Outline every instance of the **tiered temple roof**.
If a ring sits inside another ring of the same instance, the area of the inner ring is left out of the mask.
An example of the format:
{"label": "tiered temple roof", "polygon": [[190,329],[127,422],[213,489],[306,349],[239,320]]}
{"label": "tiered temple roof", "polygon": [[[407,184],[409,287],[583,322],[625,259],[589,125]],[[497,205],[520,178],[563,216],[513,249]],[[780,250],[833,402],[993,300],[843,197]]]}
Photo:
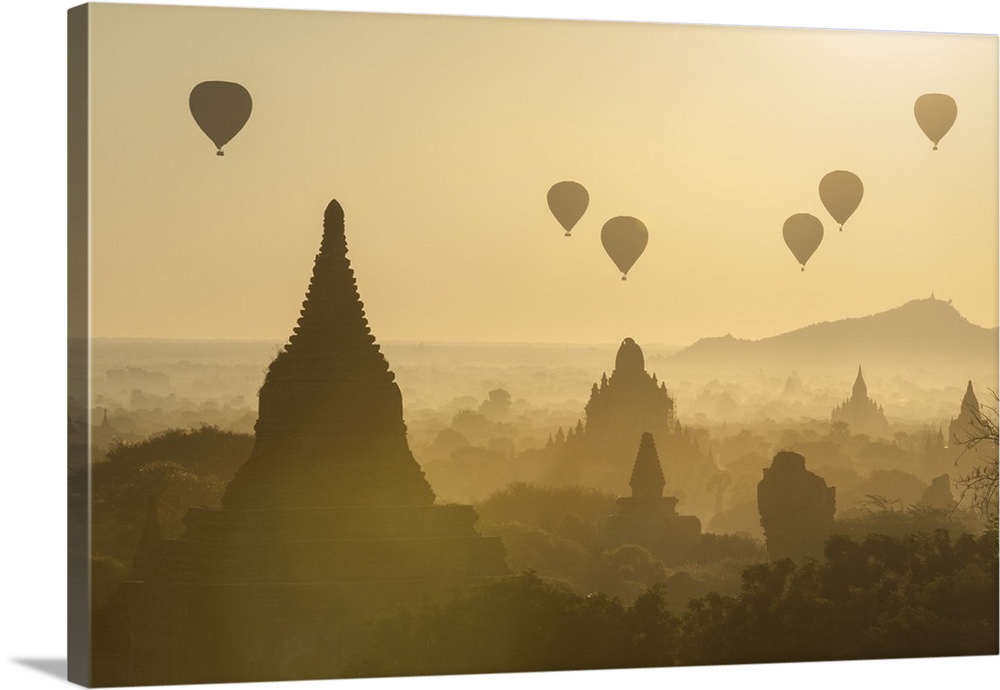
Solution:
{"label": "tiered temple roof", "polygon": [[676,510],[678,498],[664,495],[665,478],[652,434],[647,432],[642,434],[630,480],[631,496],[617,498],[617,512],[603,522],[601,529],[602,537],[607,547],[630,543],[639,544],[667,561],[680,561],[697,542],[701,533],[701,523],[698,517],[678,514]]}
{"label": "tiered temple roof", "polygon": [[624,338],[616,355],[615,366],[610,378],[603,374],[600,386],[595,385],[585,409],[586,413],[586,432],[593,439],[597,439],[614,452],[622,450],[629,458],[643,432],[648,431],[661,441],[674,429],[676,421],[674,400],[669,396],[665,384],[645,371],[644,356],[641,349],[632,338]]}
{"label": "tiered temple roof", "polygon": [[881,406],[868,396],[867,385],[864,380],[862,370],[860,366],[853,386],[851,397],[832,411],[831,416],[831,422],[843,422],[847,424],[850,433],[867,435],[877,437],[884,437],[888,435],[889,425]]}
{"label": "tiered temple roof", "polygon": [[657,500],[662,498],[665,481],[663,472],[652,435],[648,433],[644,433],[641,438],[638,452],[630,480],[630,486],[632,490],[632,496],[636,498]]}
{"label": "tiered temple roof", "polygon": [[949,447],[964,447],[970,440],[982,435],[983,431],[981,423],[981,408],[973,389],[972,381],[970,379],[962,401],[958,417],[951,420],[949,427]]}
{"label": "tiered temple roof", "polygon": [[713,462],[702,453],[694,436],[677,421],[674,401],[663,382],[647,371],[643,351],[632,338],[624,338],[617,351],[614,368],[610,377],[603,373],[599,383],[594,383],[585,411],[586,420],[564,437],[557,433],[549,451],[559,454],[559,476],[582,485],[623,493],[627,491],[626,481],[636,457],[636,449],[644,433],[651,434],[667,468],[666,489],[682,500],[687,509],[696,512],[711,508],[715,498],[707,488],[716,469]]}
{"label": "tiered temple roof", "polygon": [[343,208],[334,199],[325,210],[323,238],[298,323],[285,348],[270,365],[260,392],[255,445],[250,457],[226,490],[224,504],[227,508],[340,506],[345,505],[431,505],[436,497],[408,448],[399,387],[370,331],[348,258]]}

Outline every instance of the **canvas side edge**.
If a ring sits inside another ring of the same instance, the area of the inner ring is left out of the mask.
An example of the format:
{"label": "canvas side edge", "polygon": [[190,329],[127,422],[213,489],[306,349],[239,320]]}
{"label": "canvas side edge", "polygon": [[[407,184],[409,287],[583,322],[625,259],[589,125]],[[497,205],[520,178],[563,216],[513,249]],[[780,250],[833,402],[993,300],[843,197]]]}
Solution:
{"label": "canvas side edge", "polygon": [[67,312],[68,316],[67,369],[67,394],[76,404],[87,409],[82,421],[84,444],[79,443],[80,434],[69,434],[67,449],[68,472],[67,487],[67,677],[70,682],[90,686],[91,620],[90,571],[90,465],[92,425],[90,418],[90,340],[89,287],[90,283],[89,232],[90,203],[89,154],[89,6],[81,5],[67,10]]}

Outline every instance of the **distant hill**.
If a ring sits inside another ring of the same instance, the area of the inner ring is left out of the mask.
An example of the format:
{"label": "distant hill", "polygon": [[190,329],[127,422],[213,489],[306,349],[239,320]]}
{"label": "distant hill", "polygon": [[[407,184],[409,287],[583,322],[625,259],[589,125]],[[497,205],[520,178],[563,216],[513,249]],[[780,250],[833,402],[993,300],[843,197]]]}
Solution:
{"label": "distant hill", "polygon": [[789,365],[842,366],[888,361],[899,363],[916,363],[926,366],[973,360],[978,363],[996,363],[998,356],[998,328],[986,328],[970,323],[948,301],[931,298],[914,300],[891,310],[863,317],[815,324],[783,334],[757,340],[738,339],[731,335],[702,339],[671,357],[677,363],[689,364],[782,362]]}

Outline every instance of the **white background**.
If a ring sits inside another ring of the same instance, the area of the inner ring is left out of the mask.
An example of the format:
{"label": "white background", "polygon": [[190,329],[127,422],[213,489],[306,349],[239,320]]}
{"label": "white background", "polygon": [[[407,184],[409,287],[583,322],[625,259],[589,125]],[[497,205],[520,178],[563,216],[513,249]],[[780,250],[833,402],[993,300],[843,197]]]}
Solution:
{"label": "white background", "polygon": [[[65,167],[66,11],[73,3],[50,0],[10,0],[0,21],[2,147],[0,151],[0,200],[2,327],[0,331],[0,462],[6,471],[0,479],[0,573],[0,689],[55,688],[65,683],[65,436],[66,210]],[[934,3],[845,0],[824,3],[718,0],[672,4],[641,0],[559,2],[555,0],[444,0],[270,1],[258,2],[159,3],[562,18],[774,26],[998,33],[999,8],[988,0],[956,0]],[[788,687],[798,682],[813,688],[897,686],[921,688],[990,684],[1000,675],[998,656],[960,659],[651,670],[396,680],[322,681],[299,685],[275,683],[246,686],[265,688],[507,688],[514,683],[534,689],[569,683],[587,688],[626,684],[639,688],[667,685],[680,688],[732,685]]]}

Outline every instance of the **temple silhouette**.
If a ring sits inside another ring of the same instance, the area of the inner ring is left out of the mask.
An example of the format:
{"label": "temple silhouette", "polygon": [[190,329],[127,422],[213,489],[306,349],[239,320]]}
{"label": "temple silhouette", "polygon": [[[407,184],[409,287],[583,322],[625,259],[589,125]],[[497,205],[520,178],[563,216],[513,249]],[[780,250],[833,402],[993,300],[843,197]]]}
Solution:
{"label": "temple silhouette", "polygon": [[254,448],[225,491],[222,508],[191,508],[185,519],[186,532],[178,539],[161,539],[152,498],[133,570],[133,581],[125,582],[94,623],[94,682],[101,685],[281,680],[335,676],[357,633],[371,616],[393,605],[459,584],[507,574],[501,540],[480,536],[474,526],[478,516],[469,505],[435,505],[435,495],[409,449],[400,392],[368,325],[347,254],[343,208],[334,199],[326,209],[322,242],[296,329],[269,368],[262,384]]}
{"label": "temple silhouette", "polygon": [[867,385],[864,380],[862,370],[859,366],[851,397],[832,411],[831,418],[832,423],[842,422],[847,424],[849,432],[853,434],[863,434],[874,437],[889,437],[889,425],[881,406],[868,396]]}
{"label": "temple silhouette", "polygon": [[962,401],[958,417],[952,419],[949,424],[949,447],[962,448],[972,439],[983,434],[981,406],[973,390],[972,382],[970,379]]}
{"label": "temple silhouette", "polygon": [[666,467],[665,490],[683,502],[687,511],[713,510],[715,496],[708,487],[717,469],[711,457],[702,453],[695,438],[677,419],[675,401],[669,394],[665,384],[646,371],[643,351],[632,338],[625,338],[619,347],[611,377],[603,373],[600,382],[592,386],[590,398],[585,407],[585,418],[566,434],[559,430],[548,446],[548,451],[556,456],[556,476],[567,482],[627,494],[631,487],[626,482],[633,467],[636,450],[645,432],[651,435]]}
{"label": "temple silhouette", "polygon": [[997,446],[994,433],[992,438],[988,431],[990,425],[974,391],[971,379],[967,385],[958,415],[949,422],[947,456],[953,466],[957,467],[959,475],[970,473],[971,468],[987,463],[994,463],[997,456]]}
{"label": "temple silhouette", "polygon": [[616,512],[605,520],[601,526],[602,540],[609,546],[624,544],[637,544],[646,548],[653,554],[667,562],[680,562],[697,543],[701,534],[701,523],[698,517],[678,514],[676,508],[678,501],[676,497],[664,496],[665,479],[652,434],[645,432],[641,438],[630,480],[631,496],[617,497]]}
{"label": "temple silhouette", "polygon": [[757,486],[758,504],[769,560],[774,561],[781,559],[822,558],[824,543],[834,530],[835,488],[827,486],[824,479],[806,469],[804,455],[788,451],[780,451],[773,458],[771,466],[763,469],[763,477]]}

